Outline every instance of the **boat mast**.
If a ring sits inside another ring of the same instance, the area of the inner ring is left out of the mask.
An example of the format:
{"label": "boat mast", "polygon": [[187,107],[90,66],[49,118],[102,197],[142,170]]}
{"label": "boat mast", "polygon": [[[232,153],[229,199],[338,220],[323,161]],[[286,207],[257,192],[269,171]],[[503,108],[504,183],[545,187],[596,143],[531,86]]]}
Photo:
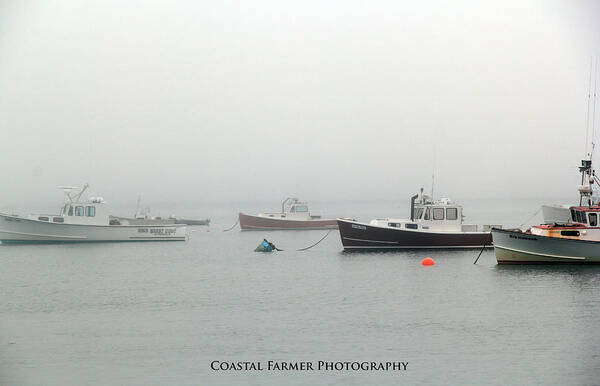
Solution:
{"label": "boat mast", "polygon": [[[591,149],[589,158],[591,161],[595,145],[595,123],[596,111],[597,89],[598,67],[598,57],[596,57],[594,75],[594,96],[593,100],[592,121],[592,149]],[[590,70],[591,72],[591,67]]]}
{"label": "boat mast", "polygon": [[592,198],[593,192],[592,185],[597,178],[592,167],[592,160],[595,147],[595,119],[596,111],[598,66],[598,57],[595,61],[594,74],[594,95],[592,113],[591,150],[587,152],[590,115],[589,111],[591,95],[592,65],[592,60],[590,57],[590,72],[588,94],[588,103],[586,127],[586,159],[582,160],[579,170],[582,173],[581,184],[578,188],[580,195],[580,206],[583,205],[585,198],[587,201],[587,205],[592,206]]}
{"label": "boat mast", "polygon": [[436,158],[436,147],[434,143],[433,165],[432,170],[432,177],[431,190],[431,194],[430,196],[433,201],[434,195],[434,182],[435,176]]}
{"label": "boat mast", "polygon": [[592,57],[590,57],[590,66],[589,73],[588,92],[587,110],[586,115],[586,132],[584,152],[586,158],[590,157],[591,155],[589,151],[588,153],[589,137],[590,115],[591,92],[592,76]]}
{"label": "boat mast", "polygon": [[138,218],[137,217],[139,213],[139,208],[141,200],[141,195],[138,195],[136,206],[136,210],[134,216],[134,218]]}

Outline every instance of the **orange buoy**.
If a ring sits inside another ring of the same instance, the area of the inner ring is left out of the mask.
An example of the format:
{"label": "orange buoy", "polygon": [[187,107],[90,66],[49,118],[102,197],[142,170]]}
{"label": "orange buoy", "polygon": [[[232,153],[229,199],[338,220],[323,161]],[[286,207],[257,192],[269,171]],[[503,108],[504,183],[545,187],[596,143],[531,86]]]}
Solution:
{"label": "orange buoy", "polygon": [[425,266],[431,266],[435,265],[435,261],[431,258],[429,257],[427,257],[422,260],[422,265]]}

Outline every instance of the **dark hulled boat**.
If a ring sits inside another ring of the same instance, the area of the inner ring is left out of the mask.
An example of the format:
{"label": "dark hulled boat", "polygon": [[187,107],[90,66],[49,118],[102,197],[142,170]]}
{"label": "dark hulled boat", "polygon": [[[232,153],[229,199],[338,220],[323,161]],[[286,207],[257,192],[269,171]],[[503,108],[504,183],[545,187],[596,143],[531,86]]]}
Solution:
{"label": "dark hulled boat", "polygon": [[415,202],[419,195],[411,197],[411,219],[395,219],[389,218],[373,220],[369,223],[363,223],[355,220],[341,218],[337,220],[342,243],[345,250],[379,250],[425,248],[480,248],[484,246],[491,246],[492,242],[490,231],[493,225],[485,225],[463,224],[462,206],[445,199],[434,201],[421,191],[420,200]]}

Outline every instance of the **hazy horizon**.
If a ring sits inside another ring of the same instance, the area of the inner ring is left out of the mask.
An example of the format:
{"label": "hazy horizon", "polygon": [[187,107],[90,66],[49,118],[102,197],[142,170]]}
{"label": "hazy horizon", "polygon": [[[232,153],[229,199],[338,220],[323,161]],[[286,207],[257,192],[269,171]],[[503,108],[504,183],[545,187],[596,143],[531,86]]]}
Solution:
{"label": "hazy horizon", "polygon": [[[448,196],[458,200],[473,197],[577,197],[578,165],[584,154],[590,58],[600,56],[600,2],[583,1],[514,1],[494,3],[433,1],[425,4],[351,1],[281,3],[273,1],[243,2],[26,2],[8,1],[0,4],[0,179],[0,208],[63,201],[57,186],[90,184],[90,193],[122,205],[142,195],[144,202],[273,202],[274,207],[286,197],[295,195],[307,201],[348,200],[406,200],[422,186],[429,192],[434,172],[436,196]],[[596,127],[600,126],[600,97],[596,106]]]}

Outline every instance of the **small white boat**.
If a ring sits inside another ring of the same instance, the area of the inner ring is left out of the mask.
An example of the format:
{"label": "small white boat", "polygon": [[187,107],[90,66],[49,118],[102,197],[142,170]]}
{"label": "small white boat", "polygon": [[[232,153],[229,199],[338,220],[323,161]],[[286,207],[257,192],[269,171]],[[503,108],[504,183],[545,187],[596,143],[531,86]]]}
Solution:
{"label": "small white boat", "polygon": [[27,217],[0,213],[0,240],[2,244],[19,243],[55,243],[78,242],[106,242],[129,241],[185,241],[187,233],[185,225],[147,222],[138,223],[137,219],[130,219],[125,217],[111,216],[109,207],[102,197],[92,197],[86,201],[80,201],[81,196],[87,188],[87,183],[83,188],[71,187],[60,187],[65,191],[66,199],[59,214],[32,214]]}

